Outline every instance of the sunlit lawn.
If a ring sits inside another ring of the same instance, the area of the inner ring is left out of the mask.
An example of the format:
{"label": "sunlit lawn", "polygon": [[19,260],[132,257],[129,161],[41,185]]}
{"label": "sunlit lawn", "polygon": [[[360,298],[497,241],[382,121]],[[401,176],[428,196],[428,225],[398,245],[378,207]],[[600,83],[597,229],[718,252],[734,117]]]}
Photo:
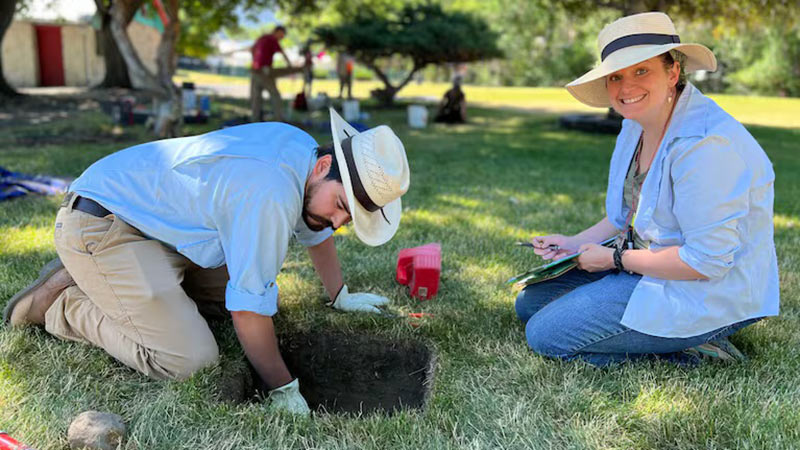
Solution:
{"label": "sunlit lawn", "polygon": [[[520,108],[537,112],[559,113],[571,111],[593,113],[604,113],[604,110],[588,107],[576,101],[565,89],[557,87],[497,87],[466,85],[464,89],[468,102],[484,106],[515,108]],[[800,128],[800,98],[787,98],[713,94],[712,98],[729,113],[743,123],[773,127]],[[444,83],[425,82],[420,84],[412,81],[399,94],[400,98],[415,97],[437,102],[450,85]],[[247,85],[250,79],[243,77],[223,76],[199,72],[179,71],[180,79],[194,81],[201,87],[205,85],[233,84]],[[339,93],[338,80],[314,80],[312,84],[314,93],[324,92],[331,97],[337,97]],[[353,84],[353,96],[363,99],[368,98],[370,91],[382,86],[381,82],[355,80]],[[299,92],[302,88],[302,78],[296,77],[279,80],[279,88],[284,96]]]}
{"label": "sunlit lawn", "polygon": [[[342,330],[393,337],[413,337],[429,343],[438,353],[435,384],[428,410],[391,416],[343,417],[322,414],[309,421],[271,415],[260,404],[232,405],[215,401],[215,388],[228,364],[241,362],[243,357],[229,322],[217,328],[223,362],[183,383],[151,381],[118,364],[99,349],[56,340],[38,329],[0,330],[0,427],[39,449],[66,449],[66,428],[77,414],[89,408],[122,414],[130,429],[125,449],[251,449],[262,448],[373,449],[524,448],[625,449],[771,449],[800,447],[800,339],[799,335],[800,253],[800,157],[797,150],[800,128],[750,128],[772,159],[776,172],[776,241],[781,274],[782,314],[737,333],[732,340],[751,357],[747,363],[728,367],[714,366],[686,369],[655,363],[632,364],[606,370],[546,359],[530,354],[513,310],[514,293],[503,283],[510,275],[537,263],[530,253],[512,244],[537,232],[576,232],[602,217],[607,166],[615,137],[564,131],[556,127],[556,116],[471,108],[469,125],[411,130],[405,124],[405,110],[372,110],[370,124],[389,123],[405,142],[412,171],[412,188],[404,199],[404,215],[398,235],[384,247],[367,248],[345,227],[336,238],[347,281],[354,289],[368,289],[391,297],[396,314],[423,311],[434,315],[416,329],[404,319],[340,314],[322,306],[322,290],[303,251],[293,245],[280,278],[282,305],[277,327],[286,330]],[[40,266],[55,255],[50,230],[59,198],[27,198],[0,204],[0,305],[34,278]],[[0,165],[16,170],[76,176],[96,158],[147,138],[134,130],[123,143],[69,144],[19,148],[12,139],[0,140]],[[438,298],[423,303],[410,299],[392,277],[398,249],[438,241],[443,249],[442,286]],[[411,86],[406,94],[439,92],[444,85]],[[475,90],[466,95],[502,98],[509,90]],[[530,94],[532,106],[551,103],[535,98],[537,93],[557,95],[551,90],[520,89]],[[71,125],[89,132],[103,120],[96,118]],[[783,99],[767,99],[762,109],[774,111],[784,107]],[[511,98],[512,106],[531,106],[519,98]]]}

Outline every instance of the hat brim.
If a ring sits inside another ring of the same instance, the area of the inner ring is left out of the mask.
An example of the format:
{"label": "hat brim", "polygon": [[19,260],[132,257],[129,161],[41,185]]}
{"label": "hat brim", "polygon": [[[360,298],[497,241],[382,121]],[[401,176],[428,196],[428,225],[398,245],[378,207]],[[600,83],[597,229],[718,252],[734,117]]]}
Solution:
{"label": "hat brim", "polygon": [[617,51],[608,56],[602,63],[579,78],[566,85],[567,90],[578,100],[587,105],[597,107],[610,107],[605,81],[606,76],[630,66],[662,54],[672,50],[678,50],[687,56],[684,71],[688,73],[700,70],[715,71],[717,66],[716,59],[712,51],[701,44],[669,44],[667,45],[645,45],[628,47]]}
{"label": "hat brim", "polygon": [[379,246],[389,241],[394,235],[398,229],[402,213],[401,199],[399,198],[387,204],[383,208],[383,215],[380,210],[371,212],[364,208],[357,200],[354,195],[348,165],[341,147],[342,140],[360,133],[350,125],[331,107],[330,112],[331,127],[335,153],[350,211],[353,225],[356,235],[361,241],[370,246]]}

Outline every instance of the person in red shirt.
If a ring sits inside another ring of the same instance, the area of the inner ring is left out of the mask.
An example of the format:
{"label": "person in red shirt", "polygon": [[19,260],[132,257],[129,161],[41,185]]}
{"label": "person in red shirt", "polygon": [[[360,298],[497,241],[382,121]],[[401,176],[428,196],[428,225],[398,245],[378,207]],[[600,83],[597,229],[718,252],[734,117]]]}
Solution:
{"label": "person in red shirt", "polygon": [[[251,117],[253,122],[258,122],[262,120],[262,93],[265,88],[269,93],[274,115],[276,121],[284,121],[282,98],[276,84],[277,78],[302,71],[305,67],[293,67],[288,57],[281,47],[279,42],[286,36],[286,28],[279,25],[271,33],[263,35],[256,41],[251,50],[252,54],[251,89]],[[273,57],[278,51],[282,54],[288,65],[286,68],[273,68]],[[311,64],[308,59],[306,65]]]}

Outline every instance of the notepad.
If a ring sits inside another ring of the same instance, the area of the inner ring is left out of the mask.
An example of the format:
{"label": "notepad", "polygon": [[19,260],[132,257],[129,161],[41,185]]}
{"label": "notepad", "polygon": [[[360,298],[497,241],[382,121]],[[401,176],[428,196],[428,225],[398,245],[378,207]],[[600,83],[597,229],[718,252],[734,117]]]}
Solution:
{"label": "notepad", "polygon": [[[556,260],[531,269],[526,272],[511,278],[507,281],[507,284],[513,284],[522,287],[541,282],[556,278],[571,270],[577,266],[577,257],[583,252],[577,252]],[[613,247],[616,237],[615,236],[599,244],[608,247]]]}

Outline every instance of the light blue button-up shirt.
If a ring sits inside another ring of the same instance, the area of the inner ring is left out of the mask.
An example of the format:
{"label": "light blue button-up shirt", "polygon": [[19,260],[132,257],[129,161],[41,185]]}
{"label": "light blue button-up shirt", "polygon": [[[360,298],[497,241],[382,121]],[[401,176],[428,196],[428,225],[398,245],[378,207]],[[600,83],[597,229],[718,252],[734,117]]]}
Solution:
{"label": "light blue button-up shirt", "polygon": [[[675,106],[671,123],[652,163],[642,189],[634,227],[643,239],[651,241],[650,248],[654,250],[670,246],[679,246],[679,257],[709,280],[676,281],[644,276],[634,290],[622,319],[622,325],[647,334],[665,337],[687,337],[699,335],[746,319],[777,315],[779,310],[779,282],[773,231],[774,172],[770,161],[760,146],[743,126],[689,83]],[[642,130],[638,123],[625,119],[611,159],[606,205],[608,219],[619,229],[625,228],[628,209],[623,202],[623,188],[625,176]]]}
{"label": "light blue button-up shirt", "polygon": [[316,161],[316,141],[303,131],[289,125],[278,123],[258,123],[224,129],[197,136],[149,142],[120,151],[95,162],[72,185],[70,190],[96,201],[144,234],[173,248],[201,267],[210,268],[226,265],[230,278],[226,291],[226,308],[231,311],[249,311],[271,316],[277,312],[278,289],[275,279],[282,266],[292,235],[304,246],[318,245],[333,234],[330,228],[317,232],[309,230],[302,219],[303,200],[306,182]]}

